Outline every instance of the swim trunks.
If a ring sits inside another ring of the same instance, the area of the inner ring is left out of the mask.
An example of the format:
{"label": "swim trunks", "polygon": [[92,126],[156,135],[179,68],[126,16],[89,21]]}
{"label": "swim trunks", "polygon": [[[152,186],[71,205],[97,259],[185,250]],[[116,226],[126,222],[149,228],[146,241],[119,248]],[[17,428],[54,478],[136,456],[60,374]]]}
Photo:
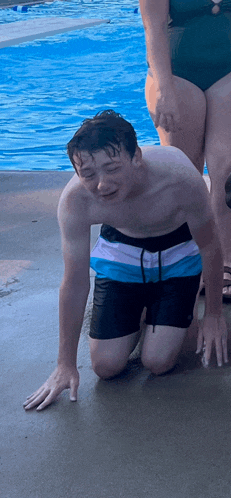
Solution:
{"label": "swim trunks", "polygon": [[[210,0],[170,0],[170,7],[168,28],[172,73],[193,83],[203,91],[207,90],[211,86],[217,81],[227,75],[231,70],[231,0],[222,0],[219,4],[220,11],[216,14],[212,14],[212,10],[215,4]],[[147,72],[152,76],[150,68]]]}
{"label": "swim trunks", "polygon": [[106,225],[102,225],[101,232],[96,244],[91,253],[91,266],[96,273],[92,316],[90,330],[90,337],[98,339],[108,339],[126,336],[139,330],[140,318],[144,307],[147,307],[146,323],[153,325],[167,325],[176,327],[187,328],[191,323],[193,316],[193,309],[199,285],[202,268],[199,248],[193,240],[187,224],[186,223],[174,231],[160,237],[136,238],[126,236],[113,227]]}

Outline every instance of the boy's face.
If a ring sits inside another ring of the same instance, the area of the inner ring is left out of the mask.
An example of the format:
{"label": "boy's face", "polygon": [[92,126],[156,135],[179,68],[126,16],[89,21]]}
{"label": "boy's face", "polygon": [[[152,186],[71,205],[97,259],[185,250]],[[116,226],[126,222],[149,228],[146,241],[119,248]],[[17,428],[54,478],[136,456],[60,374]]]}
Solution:
{"label": "boy's face", "polygon": [[115,156],[109,156],[103,149],[91,155],[85,151],[81,151],[82,166],[75,153],[73,156],[75,167],[81,182],[89,193],[98,201],[102,203],[117,202],[121,202],[128,196],[132,189],[134,183],[135,167],[137,166],[138,162],[141,163],[141,152],[138,146],[134,156],[132,159],[124,148],[117,152]]}

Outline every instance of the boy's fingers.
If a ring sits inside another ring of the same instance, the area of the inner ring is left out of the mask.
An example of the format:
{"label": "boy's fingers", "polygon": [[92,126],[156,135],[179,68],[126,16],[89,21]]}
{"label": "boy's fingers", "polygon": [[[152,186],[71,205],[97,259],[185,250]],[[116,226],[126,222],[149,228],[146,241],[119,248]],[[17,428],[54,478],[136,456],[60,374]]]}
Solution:
{"label": "boy's fingers", "polygon": [[56,398],[59,393],[55,391],[52,391],[41,404],[37,407],[36,411],[40,411],[42,410],[53,402]]}
{"label": "boy's fingers", "polygon": [[215,341],[216,349],[216,351],[217,363],[219,367],[222,366],[222,344],[220,338]]}
{"label": "boy's fingers", "polygon": [[197,347],[196,354],[200,353],[202,349],[203,343],[203,336],[201,331],[199,330],[198,334],[197,343]]}
{"label": "boy's fingers", "polygon": [[76,380],[71,379],[70,384],[70,400],[73,401],[77,401],[77,394],[78,384],[79,384],[77,380],[75,379]]}
{"label": "boy's fingers", "polygon": [[35,399],[40,395],[43,393],[44,389],[45,388],[41,388],[29,397],[26,400],[23,404],[23,406],[25,406],[32,402]]}
{"label": "boy's fingers", "polygon": [[41,388],[40,388],[33,393],[31,395],[27,396],[26,400],[29,400],[37,395],[39,395],[42,391],[44,388],[42,385]]}
{"label": "boy's fingers", "polygon": [[49,390],[47,391],[44,390],[40,395],[35,397],[35,399],[25,406],[24,405],[25,410],[27,410],[33,408],[38,405],[48,396],[50,391]]}
{"label": "boy's fingers", "polygon": [[228,353],[227,340],[227,336],[222,336],[222,344],[223,354],[224,362],[227,363],[228,363],[229,359],[228,361]]}
{"label": "boy's fingers", "polygon": [[209,364],[209,363],[211,355],[212,345],[212,343],[209,339],[209,342],[208,340],[206,344],[205,342],[205,348],[203,356],[203,364],[206,368]]}

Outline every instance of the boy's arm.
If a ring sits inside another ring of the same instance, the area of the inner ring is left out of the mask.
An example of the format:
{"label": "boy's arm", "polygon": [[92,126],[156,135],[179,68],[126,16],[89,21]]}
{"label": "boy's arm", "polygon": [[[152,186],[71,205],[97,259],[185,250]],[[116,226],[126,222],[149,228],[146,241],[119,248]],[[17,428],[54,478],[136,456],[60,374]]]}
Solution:
{"label": "boy's arm", "polygon": [[59,211],[59,221],[62,238],[62,248],[65,267],[64,276],[60,288],[59,308],[60,336],[58,361],[58,365],[63,364],[70,366],[76,365],[77,348],[82,325],[88,295],[90,288],[90,279],[89,275],[90,261],[90,224],[86,222],[87,214],[81,206],[78,210],[77,206],[71,213],[64,209]]}
{"label": "boy's arm", "polygon": [[77,209],[69,209],[67,205],[66,201],[61,201],[58,212],[58,215],[62,238],[62,245],[65,268],[63,280],[60,287],[59,309],[60,325],[58,365],[47,381],[34,393],[30,396],[24,404],[25,409],[29,409],[39,405],[37,410],[41,410],[55,400],[58,395],[66,388],[70,388],[70,399],[75,402],[77,398],[77,390],[79,382],[79,375],[76,366],[77,349],[88,295],[90,286],[89,269],[90,251],[90,226],[86,221],[86,214],[84,219],[82,206]]}
{"label": "boy's arm", "polygon": [[223,257],[222,250],[215,222],[210,203],[209,193],[204,181],[196,170],[191,179],[191,184],[186,186],[185,191],[187,198],[187,222],[191,233],[194,240],[198,245],[202,259],[203,275],[205,286],[205,313],[203,323],[203,327],[199,330],[197,349],[198,354],[203,348],[204,354],[204,364],[206,367],[209,363],[213,342],[215,343],[218,365],[222,366],[222,355],[225,362],[228,362],[227,351],[227,333],[226,324],[222,312],[223,267]]}

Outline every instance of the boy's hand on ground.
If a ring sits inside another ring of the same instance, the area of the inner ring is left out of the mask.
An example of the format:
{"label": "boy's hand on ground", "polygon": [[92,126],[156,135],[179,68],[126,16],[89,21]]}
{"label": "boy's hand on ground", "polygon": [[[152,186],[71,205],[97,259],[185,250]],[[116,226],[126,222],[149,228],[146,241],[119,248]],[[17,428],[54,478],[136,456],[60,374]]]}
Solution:
{"label": "boy's hand on ground", "polygon": [[77,401],[77,391],[79,383],[79,374],[76,367],[70,367],[64,366],[59,365],[43,385],[39,389],[29,396],[23,405],[26,410],[33,408],[38,405],[37,412],[43,409],[54,401],[59,394],[65,389],[70,388],[70,401]]}
{"label": "boy's hand on ground", "polygon": [[199,329],[197,343],[197,348],[196,352],[197,354],[203,351],[203,356],[202,360],[203,366],[207,367],[209,364],[213,343],[214,342],[216,351],[217,361],[218,366],[222,366],[223,360],[225,364],[228,362],[227,339],[227,328],[225,319],[222,315],[217,317],[209,315],[205,316]]}

